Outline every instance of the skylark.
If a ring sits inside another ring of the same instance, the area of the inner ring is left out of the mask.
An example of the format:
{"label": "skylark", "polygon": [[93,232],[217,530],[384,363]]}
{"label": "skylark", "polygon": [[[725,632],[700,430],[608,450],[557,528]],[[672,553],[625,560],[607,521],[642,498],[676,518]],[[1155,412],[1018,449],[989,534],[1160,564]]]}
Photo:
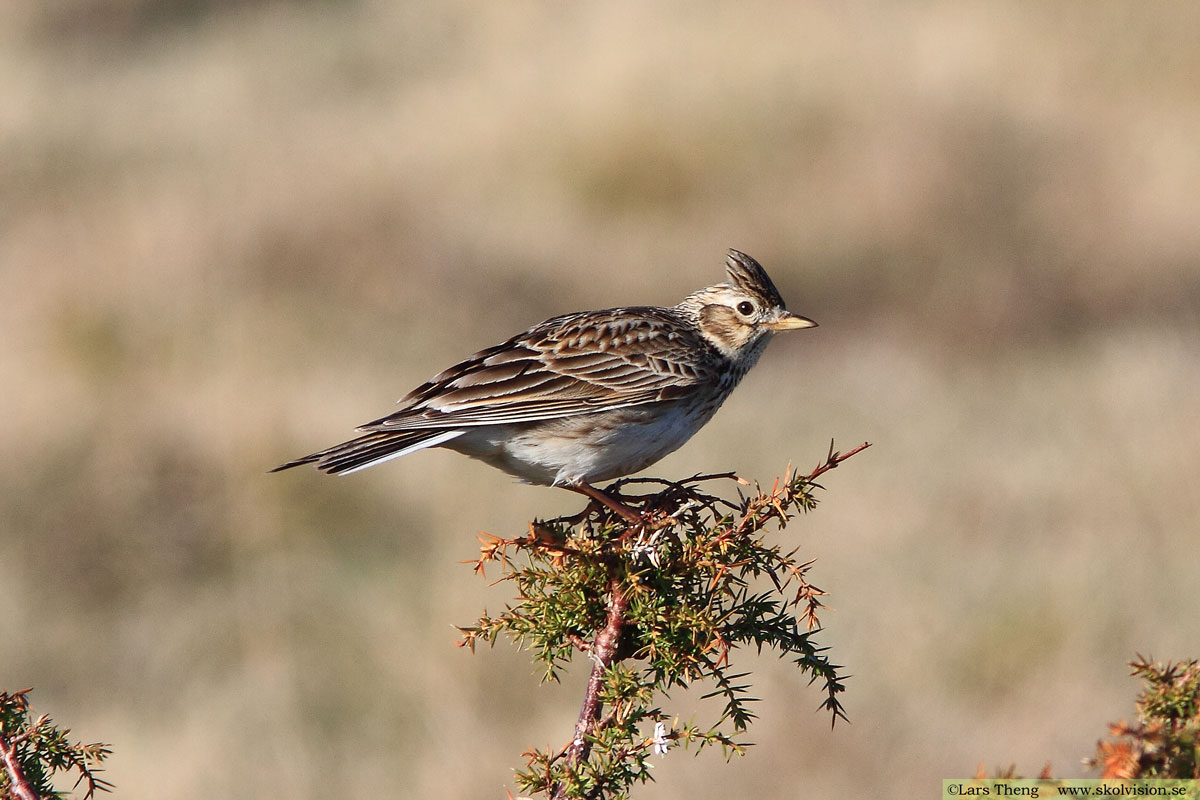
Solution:
{"label": "skylark", "polygon": [[773,333],[816,326],[812,320],[790,313],[765,270],[749,255],[730,249],[726,265],[729,280],[694,292],[672,308],[636,306],[575,313],[551,318],[436,375],[403,398],[401,410],[358,427],[359,437],[278,466],[272,472],[310,463],[329,474],[349,473],[426,448],[443,447],[474,457],[532,484],[561,486],[578,491],[636,521],[636,513],[592,485],[640,471],[680,447],[706,423],[758,359]]}

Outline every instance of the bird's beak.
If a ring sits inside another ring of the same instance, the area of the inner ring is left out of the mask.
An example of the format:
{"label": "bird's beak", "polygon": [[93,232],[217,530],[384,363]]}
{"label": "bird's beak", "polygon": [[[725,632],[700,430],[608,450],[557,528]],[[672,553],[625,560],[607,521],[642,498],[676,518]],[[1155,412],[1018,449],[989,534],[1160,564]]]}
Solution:
{"label": "bird's beak", "polygon": [[786,311],[782,311],[776,320],[766,324],[766,327],[775,332],[808,328],[817,327],[817,322],[802,316],[792,314]]}

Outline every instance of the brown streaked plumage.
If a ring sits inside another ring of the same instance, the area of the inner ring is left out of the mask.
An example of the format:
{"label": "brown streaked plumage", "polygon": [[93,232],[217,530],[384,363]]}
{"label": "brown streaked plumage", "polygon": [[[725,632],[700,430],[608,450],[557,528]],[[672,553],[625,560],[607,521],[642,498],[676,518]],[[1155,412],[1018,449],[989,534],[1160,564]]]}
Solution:
{"label": "brown streaked plumage", "polygon": [[362,436],[276,467],[272,472],[310,463],[329,473],[348,473],[428,447],[444,447],[472,456],[531,483],[564,486],[596,496],[590,484],[638,472],[679,447],[707,422],[760,355],[773,332],[816,326],[811,320],[790,313],[764,269],[750,256],[731,249],[725,266],[730,280],[695,292],[673,308],[627,307],[563,315],[546,321],[498,345],[485,349],[430,379],[402,399],[403,409],[359,427]]}

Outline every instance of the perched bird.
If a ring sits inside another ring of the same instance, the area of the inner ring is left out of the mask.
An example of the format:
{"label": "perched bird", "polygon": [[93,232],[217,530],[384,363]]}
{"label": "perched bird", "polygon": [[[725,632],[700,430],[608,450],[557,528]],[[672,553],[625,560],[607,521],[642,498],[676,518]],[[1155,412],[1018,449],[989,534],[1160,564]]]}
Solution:
{"label": "perched bird", "polygon": [[328,473],[349,473],[426,448],[443,447],[474,457],[532,484],[562,486],[582,493],[635,520],[633,511],[591,484],[638,472],[680,447],[708,421],[761,354],[773,333],[816,326],[812,320],[790,313],[765,270],[749,255],[730,249],[726,264],[729,280],[694,292],[672,308],[635,306],[576,313],[551,318],[436,375],[401,399],[403,409],[357,428],[363,435],[276,467],[272,472],[310,463]]}

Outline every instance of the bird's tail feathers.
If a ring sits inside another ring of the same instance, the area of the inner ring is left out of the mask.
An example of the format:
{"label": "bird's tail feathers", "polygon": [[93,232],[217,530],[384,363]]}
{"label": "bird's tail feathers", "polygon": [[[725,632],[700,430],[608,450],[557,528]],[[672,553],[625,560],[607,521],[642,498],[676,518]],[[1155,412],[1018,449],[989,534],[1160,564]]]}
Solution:
{"label": "bird's tail feathers", "polygon": [[407,431],[373,431],[354,439],[286,463],[269,471],[275,472],[307,464],[314,464],[318,469],[331,474],[348,474],[418,450],[439,445],[462,434],[462,430],[411,430]]}

